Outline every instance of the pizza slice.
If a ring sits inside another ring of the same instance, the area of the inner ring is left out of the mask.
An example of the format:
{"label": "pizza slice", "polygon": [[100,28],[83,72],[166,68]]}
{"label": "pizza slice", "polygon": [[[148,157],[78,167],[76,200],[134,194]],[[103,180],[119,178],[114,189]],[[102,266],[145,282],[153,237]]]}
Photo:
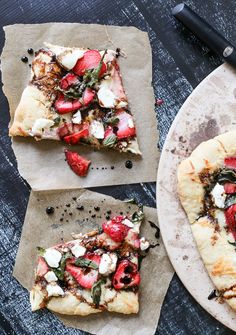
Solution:
{"label": "pizza slice", "polygon": [[136,134],[134,119],[128,105],[128,101],[124,89],[117,59],[119,54],[112,50],[104,50],[62,47],[45,43],[46,47],[36,52],[34,60],[32,61],[30,82],[23,92],[18,106],[15,112],[14,119],[9,131],[10,136],[31,136],[38,140],[43,139],[61,140],[70,145],[81,143],[92,146],[97,149],[104,148],[112,148],[124,152],[129,152],[140,155]]}
{"label": "pizza slice", "polygon": [[236,311],[236,202],[236,131],[232,131],[216,137],[199,145],[186,160],[181,163],[178,169],[178,193],[182,204],[187,214],[197,246],[208,272],[218,291],[218,296],[219,300],[225,300]]}
{"label": "pizza slice", "polygon": [[32,312],[45,307],[52,311],[63,314],[74,315],[86,315],[101,312],[106,310],[125,314],[138,313],[139,307],[138,292],[140,281],[139,266],[140,268],[139,257],[140,251],[149,249],[149,243],[143,238],[139,238],[139,234],[140,226],[144,216],[142,211],[140,210],[131,216],[116,216],[107,222],[103,223],[101,231],[93,231],[83,235],[82,234],[74,235],[74,240],[45,249],[38,248],[40,254],[38,258],[38,263],[35,272],[35,283],[30,293],[30,299]]}

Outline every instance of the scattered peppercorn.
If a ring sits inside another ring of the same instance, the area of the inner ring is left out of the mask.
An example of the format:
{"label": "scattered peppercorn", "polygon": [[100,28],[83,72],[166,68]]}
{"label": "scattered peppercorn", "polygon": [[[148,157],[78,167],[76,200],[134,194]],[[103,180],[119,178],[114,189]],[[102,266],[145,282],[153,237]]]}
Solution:
{"label": "scattered peppercorn", "polygon": [[21,56],[21,61],[25,63],[29,62],[28,61],[28,57],[24,56],[22,58]]}
{"label": "scattered peppercorn", "polygon": [[34,50],[32,48],[28,48],[27,52],[31,55],[33,54]]}
{"label": "scattered peppercorn", "polygon": [[46,209],[46,213],[49,215],[54,213],[55,210],[54,207],[50,206],[49,205]]}
{"label": "scattered peppercorn", "polygon": [[100,209],[100,207],[99,206],[95,206],[94,209],[95,211],[99,211]]}

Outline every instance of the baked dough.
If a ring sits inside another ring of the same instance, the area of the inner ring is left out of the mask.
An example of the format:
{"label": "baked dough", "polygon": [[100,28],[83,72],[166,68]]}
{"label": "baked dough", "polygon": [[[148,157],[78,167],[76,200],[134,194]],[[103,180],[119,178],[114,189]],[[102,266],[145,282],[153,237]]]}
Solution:
{"label": "baked dough", "polygon": [[231,233],[226,231],[222,225],[217,230],[214,223],[206,216],[199,216],[203,209],[204,197],[205,191],[199,175],[206,169],[210,174],[224,166],[224,158],[229,157],[236,156],[236,131],[231,131],[221,135],[202,143],[194,150],[190,156],[179,165],[177,174],[178,182],[178,192],[181,203],[188,217],[197,246],[204,263],[207,269],[208,273],[219,292],[221,297],[224,298],[231,307],[236,311],[236,261],[235,246],[228,243],[228,239],[232,238]]}

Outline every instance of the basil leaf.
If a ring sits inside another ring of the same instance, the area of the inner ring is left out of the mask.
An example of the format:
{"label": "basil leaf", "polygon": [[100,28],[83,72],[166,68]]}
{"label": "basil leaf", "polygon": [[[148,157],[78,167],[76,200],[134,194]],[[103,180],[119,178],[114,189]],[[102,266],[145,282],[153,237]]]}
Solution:
{"label": "basil leaf", "polygon": [[236,183],[236,170],[233,170],[225,168],[225,169],[222,170],[219,174],[217,179],[219,183],[223,183],[227,182]]}
{"label": "basil leaf", "polygon": [[105,282],[104,279],[102,279],[100,280],[95,283],[94,284],[91,290],[91,293],[93,301],[97,309],[99,306],[101,295],[101,285]]}
{"label": "basil leaf", "polygon": [[109,136],[103,140],[103,145],[107,147],[113,147],[117,140],[117,136],[114,134],[113,134]]}
{"label": "basil leaf", "polygon": [[58,126],[61,120],[61,117],[60,116],[56,117],[53,121],[54,121],[54,125],[52,127]]}
{"label": "basil leaf", "polygon": [[112,126],[116,126],[119,122],[121,120],[117,117],[110,117],[112,118],[108,118],[104,120],[105,122],[106,123]]}
{"label": "basil leaf", "polygon": [[236,204],[236,195],[232,195],[234,196],[227,197],[225,201],[224,209],[226,209],[232,205]]}
{"label": "basil leaf", "polygon": [[96,270],[97,268],[98,270],[98,265],[96,263],[91,260],[84,258],[79,258],[75,261],[75,265],[81,267],[88,267]]}
{"label": "basil leaf", "polygon": [[144,218],[144,214],[142,210],[137,211],[139,212],[134,212],[132,216],[132,223],[134,223],[142,221]]}
{"label": "basil leaf", "polygon": [[39,255],[43,256],[45,254],[46,250],[47,249],[37,246],[36,248],[39,254]]}
{"label": "basil leaf", "polygon": [[67,259],[72,257],[72,254],[69,252],[65,252],[67,253],[63,254],[58,268],[54,268],[52,269],[59,280],[64,280],[64,274],[65,270],[66,262]]}
{"label": "basil leaf", "polygon": [[107,53],[107,49],[106,49],[97,67],[93,69],[87,70],[84,75],[83,78],[85,80],[87,88],[88,87],[92,87],[96,84],[97,84],[99,80],[99,76],[102,66],[105,55]]}
{"label": "basil leaf", "polygon": [[228,241],[228,243],[236,247],[236,242],[232,242]]}

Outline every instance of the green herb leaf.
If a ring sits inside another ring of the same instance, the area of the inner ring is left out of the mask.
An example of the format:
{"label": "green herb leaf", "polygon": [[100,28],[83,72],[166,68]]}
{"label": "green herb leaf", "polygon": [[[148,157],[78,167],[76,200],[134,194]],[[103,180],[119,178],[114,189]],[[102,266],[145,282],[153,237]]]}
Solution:
{"label": "green herb leaf", "polygon": [[117,140],[117,136],[114,134],[111,135],[107,137],[103,140],[103,145],[109,147],[113,147]]}
{"label": "green herb leaf", "polygon": [[71,252],[65,252],[67,253],[63,254],[58,268],[54,268],[52,269],[59,280],[64,280],[64,274],[65,270],[66,262],[67,259],[72,257],[72,256]]}
{"label": "green herb leaf", "polygon": [[54,125],[52,127],[58,126],[61,120],[61,117],[60,116],[56,117],[53,121],[54,121]]}
{"label": "green herb leaf", "polygon": [[93,301],[97,309],[99,306],[101,295],[101,285],[105,282],[104,279],[102,279],[100,280],[95,283],[94,284],[91,291]]}
{"label": "green herb leaf", "polygon": [[97,67],[93,69],[87,70],[84,75],[83,78],[85,80],[87,88],[88,87],[92,87],[99,82],[99,77],[103,61],[106,53],[107,53],[107,49],[106,49]]}
{"label": "green herb leaf", "polygon": [[87,259],[80,257],[82,258],[78,258],[75,262],[75,265],[81,267],[88,267],[96,270],[97,268],[98,270],[98,265],[94,262],[91,260]]}
{"label": "green herb leaf", "polygon": [[218,180],[219,183],[223,183],[227,182],[236,183],[236,170],[233,170],[231,169],[226,168],[222,170],[218,176],[217,180]]}
{"label": "green herb leaf", "polygon": [[228,241],[228,243],[236,247],[236,242],[232,242]]}
{"label": "green herb leaf", "polygon": [[46,250],[47,249],[37,246],[36,248],[39,254],[39,255],[43,256],[45,254]]}
{"label": "green herb leaf", "polygon": [[226,209],[232,205],[236,204],[236,195],[232,195],[232,196],[227,197],[225,201],[224,208]]}
{"label": "green herb leaf", "polygon": [[112,126],[116,126],[119,122],[121,120],[117,117],[110,117],[112,118],[108,118],[105,122],[110,125]]}
{"label": "green herb leaf", "polygon": [[134,223],[141,222],[144,218],[144,214],[142,210],[141,209],[137,212],[134,212],[132,216],[132,223]]}

